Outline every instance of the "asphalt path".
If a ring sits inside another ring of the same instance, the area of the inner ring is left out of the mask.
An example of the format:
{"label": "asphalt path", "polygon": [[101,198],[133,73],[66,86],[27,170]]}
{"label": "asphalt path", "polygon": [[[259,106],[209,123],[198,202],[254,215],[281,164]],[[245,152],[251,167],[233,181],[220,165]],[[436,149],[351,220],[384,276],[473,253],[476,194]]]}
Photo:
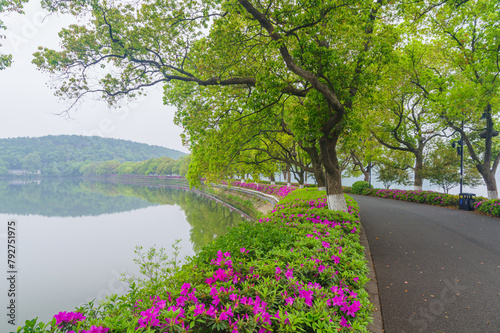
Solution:
{"label": "asphalt path", "polygon": [[390,333],[411,333],[415,332],[452,333],[468,332],[473,333],[500,333],[500,220],[470,212],[381,198],[353,195],[360,207],[361,221],[365,228],[373,259],[379,288],[381,308],[385,332]]}

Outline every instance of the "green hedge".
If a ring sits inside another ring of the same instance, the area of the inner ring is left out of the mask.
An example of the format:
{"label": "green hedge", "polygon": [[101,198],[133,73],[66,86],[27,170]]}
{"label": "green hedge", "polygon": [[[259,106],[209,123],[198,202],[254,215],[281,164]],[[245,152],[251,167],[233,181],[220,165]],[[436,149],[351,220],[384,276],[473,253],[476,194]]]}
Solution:
{"label": "green hedge", "polygon": [[[302,189],[294,191],[280,201],[272,212],[257,222],[244,222],[216,240],[191,259],[173,277],[147,281],[138,288],[132,284],[130,293],[120,297],[112,297],[96,308],[91,306],[79,308],[79,317],[69,316],[67,321],[60,321],[66,314],[59,316],[56,332],[74,331],[79,332],[114,332],[298,332],[366,332],[372,310],[364,287],[367,281],[367,268],[362,246],[359,241],[359,223],[358,206],[350,197],[346,196],[350,212],[327,211],[325,193],[314,189]],[[81,321],[81,314],[87,318]],[[55,320],[49,326],[55,326]]]}
{"label": "green hedge", "polygon": [[498,199],[493,199],[489,200],[485,198],[479,197],[476,201],[474,205],[474,209],[479,212],[496,217],[500,217],[500,200]]}
{"label": "green hedge", "polygon": [[[364,188],[362,194],[372,196],[393,199],[410,202],[422,203],[446,207],[459,208],[459,196],[430,191],[401,190],[393,189],[368,189]],[[493,199],[489,200],[483,197],[474,197],[475,201],[473,208],[476,211],[495,217],[500,217],[500,199]],[[343,187],[344,193],[354,193],[352,187]]]}
{"label": "green hedge", "polygon": [[373,188],[368,182],[364,181],[356,181],[352,186],[351,190],[353,194],[362,194],[364,189],[368,189]]}

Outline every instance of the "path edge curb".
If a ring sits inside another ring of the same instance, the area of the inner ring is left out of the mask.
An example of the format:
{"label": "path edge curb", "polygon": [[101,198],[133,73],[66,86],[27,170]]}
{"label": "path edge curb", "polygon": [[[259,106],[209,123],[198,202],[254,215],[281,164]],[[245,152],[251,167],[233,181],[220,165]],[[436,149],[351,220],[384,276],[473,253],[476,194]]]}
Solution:
{"label": "path edge curb", "polygon": [[367,328],[369,332],[376,333],[381,333],[385,332],[383,326],[383,321],[381,311],[380,302],[380,298],[378,286],[378,282],[376,276],[375,269],[370,248],[366,234],[365,229],[360,221],[360,242],[364,249],[364,253],[365,257],[368,262],[367,264],[369,271],[369,275],[368,273],[369,280],[365,286],[365,290],[368,292],[370,301],[373,305],[374,309],[372,313],[373,318],[373,322],[369,324]]}

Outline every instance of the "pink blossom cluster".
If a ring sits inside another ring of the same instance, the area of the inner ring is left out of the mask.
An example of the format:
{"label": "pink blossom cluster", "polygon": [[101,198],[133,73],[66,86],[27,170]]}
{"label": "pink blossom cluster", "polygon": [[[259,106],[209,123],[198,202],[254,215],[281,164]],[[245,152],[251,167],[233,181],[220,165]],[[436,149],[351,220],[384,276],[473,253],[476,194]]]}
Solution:
{"label": "pink blossom cluster", "polygon": [[[66,328],[70,326],[76,325],[79,321],[83,321],[87,318],[78,312],[67,312],[63,311],[53,316],[56,320],[56,326],[62,328]],[[106,333],[110,330],[108,328],[92,325],[90,330],[84,330],[78,331],[81,333]],[[76,333],[72,330],[67,333]]]}
{"label": "pink blossom cluster", "polygon": [[60,312],[53,317],[56,319],[56,325],[60,326],[67,325],[73,325],[77,323],[78,321],[82,321],[86,319],[81,313],[77,312],[70,312],[62,311],[64,312]]}
{"label": "pink blossom cluster", "polygon": [[231,185],[233,186],[245,188],[254,190],[273,195],[276,195],[280,197],[284,197],[290,193],[292,191],[296,189],[295,185],[290,187],[285,186],[281,186],[262,184],[254,183],[232,182]]}
{"label": "pink blossom cluster", "polygon": [[[283,212],[280,217],[282,222],[283,222],[287,225],[294,225],[298,219],[306,218],[304,219],[315,224],[319,224],[328,226],[332,228],[339,226],[346,230],[350,231],[352,233],[356,233],[357,229],[358,230],[356,225],[359,221],[352,222],[347,220],[348,221],[331,221],[325,218],[324,220],[320,215],[311,214],[294,214],[287,216]],[[271,218],[262,218],[257,222],[262,223],[271,221]],[[275,213],[280,206],[277,206],[272,212]]]}
{"label": "pink blossom cluster", "polygon": [[[291,325],[287,311],[274,311],[269,308],[267,303],[260,298],[258,294],[253,297],[247,295],[239,289],[244,281],[251,281],[255,283],[264,277],[259,274],[254,267],[250,268],[246,274],[235,272],[230,253],[219,251],[216,258],[211,261],[211,265],[220,266],[205,282],[210,293],[198,292],[190,283],[186,283],[181,287],[180,296],[174,300],[169,298],[170,307],[166,309],[173,312],[173,316],[168,316],[162,322],[157,315],[166,307],[167,300],[162,300],[158,297],[153,298],[152,306],[146,310],[140,312],[139,327],[143,328],[152,327],[157,327],[168,332],[173,331],[173,326],[177,325],[187,332],[191,328],[185,321],[185,312],[194,307],[193,316],[207,319],[211,318],[217,322],[226,322],[230,328],[232,333],[238,333],[244,324],[251,322],[256,325],[260,333],[271,332],[272,323]],[[288,265],[280,268],[277,264],[274,269],[274,280],[279,281],[285,281],[286,287],[281,291],[280,296],[286,306],[291,306],[299,300],[309,307],[313,307],[314,298],[325,299],[328,307],[337,307],[342,312],[340,325],[346,327],[350,326],[345,316],[355,317],[356,313],[361,307],[361,303],[356,299],[357,294],[349,289],[342,281],[340,286],[333,286],[329,289],[333,294],[328,293],[320,284],[311,282],[306,284],[294,276],[294,268]],[[334,266],[340,263],[340,257],[332,255],[331,264],[315,257],[305,258],[312,262],[318,274],[328,274],[339,275]],[[335,251],[339,256],[342,252],[342,248],[325,241],[322,241],[322,251]],[[329,233],[315,230],[314,235],[321,237],[328,237]],[[218,283],[230,282],[230,286],[218,286]],[[247,253],[246,249],[242,248],[240,252]]]}
{"label": "pink blossom cluster", "polygon": [[285,197],[286,196],[291,192],[297,188],[293,187],[282,186],[282,188],[281,186],[276,194],[281,197]]}
{"label": "pink blossom cluster", "polygon": [[[324,208],[328,206],[326,198],[319,198],[317,199],[308,201],[307,204],[309,204],[309,208],[310,210],[315,209],[319,209]],[[272,212],[274,213],[278,210],[285,209],[285,205],[283,205],[277,204],[275,208]],[[355,209],[350,205],[348,205],[348,208],[347,213],[351,214],[357,213]],[[296,204],[293,204],[289,207],[292,208],[300,207],[304,204],[298,200]]]}

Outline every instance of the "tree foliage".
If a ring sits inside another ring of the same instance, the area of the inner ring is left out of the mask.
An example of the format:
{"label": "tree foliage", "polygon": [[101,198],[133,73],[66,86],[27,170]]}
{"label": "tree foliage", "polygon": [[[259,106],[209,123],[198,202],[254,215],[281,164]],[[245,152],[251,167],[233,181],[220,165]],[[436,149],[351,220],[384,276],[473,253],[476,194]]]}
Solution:
{"label": "tree foliage", "polygon": [[28,153],[21,161],[21,165],[22,169],[30,173],[34,173],[40,171],[42,164],[40,157],[38,153]]}
{"label": "tree foliage", "polygon": [[175,175],[186,176],[192,156],[186,155],[177,160],[167,157],[154,158],[139,162],[133,162],[129,161],[122,163],[116,160],[112,160],[101,162],[96,162],[83,164],[79,171],[80,175],[87,177],[94,176],[101,176],[116,175],[120,176],[127,175],[142,175],[146,176],[151,175],[158,175],[160,176],[177,174]]}
{"label": "tree foliage", "polygon": [[[442,188],[445,193],[448,193],[450,189],[454,188],[460,184],[460,157],[457,153],[456,149],[452,148],[451,143],[446,141],[437,141],[430,152],[423,172],[426,178],[432,184]],[[471,159],[466,155],[464,158],[464,172],[463,185],[473,187],[475,187],[483,183],[480,175]]]}
{"label": "tree foliage", "polygon": [[[422,189],[423,179],[424,152],[433,139],[439,136],[446,136],[445,130],[447,126],[442,123],[438,113],[433,109],[433,105],[428,103],[424,95],[411,81],[411,56],[408,46],[399,50],[397,60],[392,66],[387,67],[380,85],[381,93],[373,101],[371,115],[367,120],[372,134],[380,144],[393,151],[405,152],[413,155],[413,162],[411,166],[414,174],[414,189]],[[387,166],[381,170],[388,171]]]}
{"label": "tree foliage", "polygon": [[[12,12],[23,13],[23,5],[29,0],[0,0],[0,14]],[[3,54],[0,50],[0,71],[11,65],[12,61],[12,56],[7,54]],[[1,19],[0,22],[0,30],[5,30],[6,27]],[[5,36],[0,34],[0,40],[5,38]],[[0,42],[0,48],[2,45]]]}
{"label": "tree foliage", "polygon": [[[446,125],[463,135],[464,143],[477,169],[483,175],[490,197],[498,197],[495,175],[500,159],[499,140],[494,138],[494,125],[498,121],[500,106],[500,68],[499,64],[500,44],[500,7],[497,1],[483,0],[462,2],[446,1],[428,6],[427,2],[417,2],[410,6],[418,19],[411,22],[411,30],[424,32],[419,36],[414,32],[411,44],[411,80],[414,85],[418,87],[437,114],[444,119]],[[483,113],[488,120],[486,128],[478,123]],[[484,130],[484,139],[478,135]]]}
{"label": "tree foliage", "polygon": [[408,169],[401,169],[391,165],[383,164],[379,164],[377,171],[377,180],[383,183],[384,189],[388,189],[394,184],[405,186],[412,184],[409,178]]}

